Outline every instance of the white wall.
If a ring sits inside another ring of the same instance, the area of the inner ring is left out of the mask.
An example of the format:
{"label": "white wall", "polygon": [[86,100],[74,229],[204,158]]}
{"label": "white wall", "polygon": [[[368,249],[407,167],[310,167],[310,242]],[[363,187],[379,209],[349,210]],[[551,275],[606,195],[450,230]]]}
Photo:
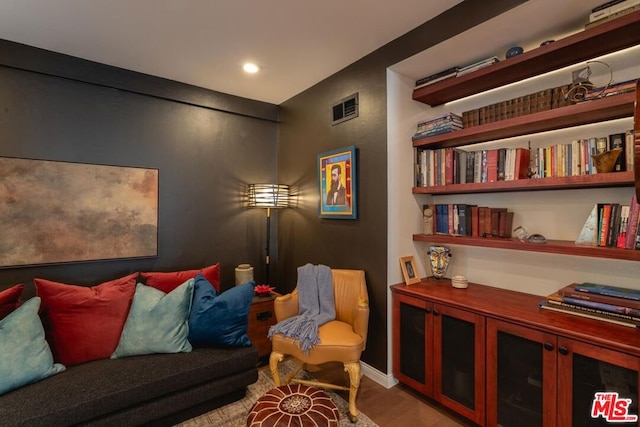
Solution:
{"label": "white wall", "polygon": [[[410,99],[416,76],[407,76],[391,69],[387,71],[388,130],[388,285],[403,282],[398,259],[403,256],[412,255],[416,257],[421,276],[430,276],[430,271],[426,253],[428,243],[412,241],[412,234],[422,232],[422,205],[429,203],[466,203],[495,207],[506,207],[514,212],[514,227],[524,224],[530,233],[541,233],[549,239],[575,240],[595,203],[602,202],[629,204],[634,190],[630,187],[614,188],[432,196],[412,194],[413,178],[413,149],[411,139],[418,121],[451,111],[460,114],[464,111],[545,88],[570,83],[571,71],[582,67],[583,63],[556,72],[433,108]],[[473,282],[544,296],[572,282],[593,282],[640,289],[640,262],[453,245],[449,245],[453,254],[447,276],[463,275]],[[573,139],[607,135],[633,128],[633,118],[626,118],[607,122],[513,138],[472,146],[474,150],[489,146],[515,146],[526,147],[529,140],[533,147],[569,142]],[[612,66],[615,81],[622,81],[640,76],[640,48],[636,47],[622,55],[609,55],[600,59]],[[598,64],[593,64],[594,82],[608,80],[608,70]],[[389,362],[388,372],[391,372],[391,295],[388,296]],[[444,64],[435,70],[448,68],[452,64]],[[439,61],[435,55],[431,61]]]}

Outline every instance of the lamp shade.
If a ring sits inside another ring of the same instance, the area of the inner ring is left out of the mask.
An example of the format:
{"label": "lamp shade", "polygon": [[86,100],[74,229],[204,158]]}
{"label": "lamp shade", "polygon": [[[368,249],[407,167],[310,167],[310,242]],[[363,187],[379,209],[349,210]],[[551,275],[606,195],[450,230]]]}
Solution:
{"label": "lamp shade", "polygon": [[290,190],[288,185],[276,184],[249,184],[247,189],[248,205],[250,207],[267,208],[284,208],[289,206]]}

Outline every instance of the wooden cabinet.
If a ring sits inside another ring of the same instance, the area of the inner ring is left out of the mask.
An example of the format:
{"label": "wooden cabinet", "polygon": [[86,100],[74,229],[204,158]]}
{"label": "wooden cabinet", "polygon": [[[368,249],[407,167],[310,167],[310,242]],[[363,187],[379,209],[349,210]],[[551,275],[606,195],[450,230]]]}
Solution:
{"label": "wooden cabinet", "polygon": [[[637,329],[540,309],[538,305],[544,297],[470,283],[467,289],[452,288],[450,281],[428,278],[415,285],[393,284],[393,372],[398,380],[480,425],[509,427],[550,426],[576,426],[609,425],[603,417],[591,418],[591,410],[596,392],[618,392],[620,398],[631,399],[628,414],[638,415],[640,380],[640,335]],[[471,387],[474,391],[473,407],[458,396],[468,395]],[[473,381],[466,368],[471,361],[456,358],[470,358],[472,354],[474,370]],[[457,356],[447,353],[448,345],[457,345]],[[635,421],[623,425],[640,425]],[[450,333],[452,342],[446,342]]]}
{"label": "wooden cabinet", "polygon": [[248,324],[248,335],[253,345],[257,348],[261,359],[268,357],[271,351],[271,342],[267,335],[270,327],[276,324],[276,320],[274,310],[274,300],[277,295],[273,295],[266,297],[254,297],[250,308]]}
{"label": "wooden cabinet", "polygon": [[393,306],[393,323],[399,327],[394,335],[394,374],[399,380],[480,425],[484,424],[485,413],[484,366],[484,354],[483,347],[485,331],[485,319],[475,313],[422,299],[394,293]]}
{"label": "wooden cabinet", "polygon": [[[446,79],[413,91],[413,99],[433,106],[477,94],[515,82],[609,53],[640,44],[640,10],[578,33],[460,77]],[[467,146],[520,136],[631,117],[638,111],[637,91],[602,98],[471,127],[452,132],[417,139],[412,142],[415,148],[435,149]],[[640,193],[640,167],[636,164],[635,171],[601,174],[514,180],[479,183],[454,184],[413,188],[413,194],[442,195],[526,191],[580,189],[604,187],[636,187]],[[576,246],[573,240],[554,240],[545,245],[533,245],[511,240],[464,236],[428,235],[418,233],[413,235],[414,241],[487,247],[635,261],[640,260],[640,252],[614,248]],[[636,158],[640,159],[638,137],[636,133]]]}

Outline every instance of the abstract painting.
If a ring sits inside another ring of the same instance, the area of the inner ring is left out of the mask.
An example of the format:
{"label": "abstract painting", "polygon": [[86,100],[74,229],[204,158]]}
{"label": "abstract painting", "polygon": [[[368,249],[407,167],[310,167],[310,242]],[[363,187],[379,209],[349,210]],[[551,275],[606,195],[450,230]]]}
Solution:
{"label": "abstract painting", "polygon": [[29,265],[157,256],[158,240],[158,169],[152,169],[0,157],[0,250],[0,267],[12,267]]}

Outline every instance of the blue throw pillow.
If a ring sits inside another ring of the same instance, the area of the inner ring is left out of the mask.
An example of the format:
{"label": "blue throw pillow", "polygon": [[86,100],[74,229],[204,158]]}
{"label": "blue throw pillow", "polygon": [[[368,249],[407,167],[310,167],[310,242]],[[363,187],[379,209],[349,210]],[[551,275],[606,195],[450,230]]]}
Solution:
{"label": "blue throw pillow", "polygon": [[33,297],[25,302],[9,315],[0,321],[0,354],[2,358],[0,365],[0,395],[28,384],[38,381],[65,370],[65,366],[54,362],[51,350],[46,340],[44,330],[38,312],[42,300],[38,297]]}
{"label": "blue throw pillow", "polygon": [[247,334],[248,324],[248,316],[254,292],[254,281],[249,282],[234,287],[218,295],[214,288],[202,275],[198,274],[195,279],[195,287],[191,313],[189,319],[189,340],[193,345],[210,346],[250,346],[251,343]]}
{"label": "blue throw pillow", "polygon": [[188,340],[188,320],[194,285],[194,279],[190,279],[167,294],[155,288],[138,283],[135,292],[130,310],[117,347],[111,357],[113,359],[130,356],[158,353],[167,353],[190,352],[192,347]]}

